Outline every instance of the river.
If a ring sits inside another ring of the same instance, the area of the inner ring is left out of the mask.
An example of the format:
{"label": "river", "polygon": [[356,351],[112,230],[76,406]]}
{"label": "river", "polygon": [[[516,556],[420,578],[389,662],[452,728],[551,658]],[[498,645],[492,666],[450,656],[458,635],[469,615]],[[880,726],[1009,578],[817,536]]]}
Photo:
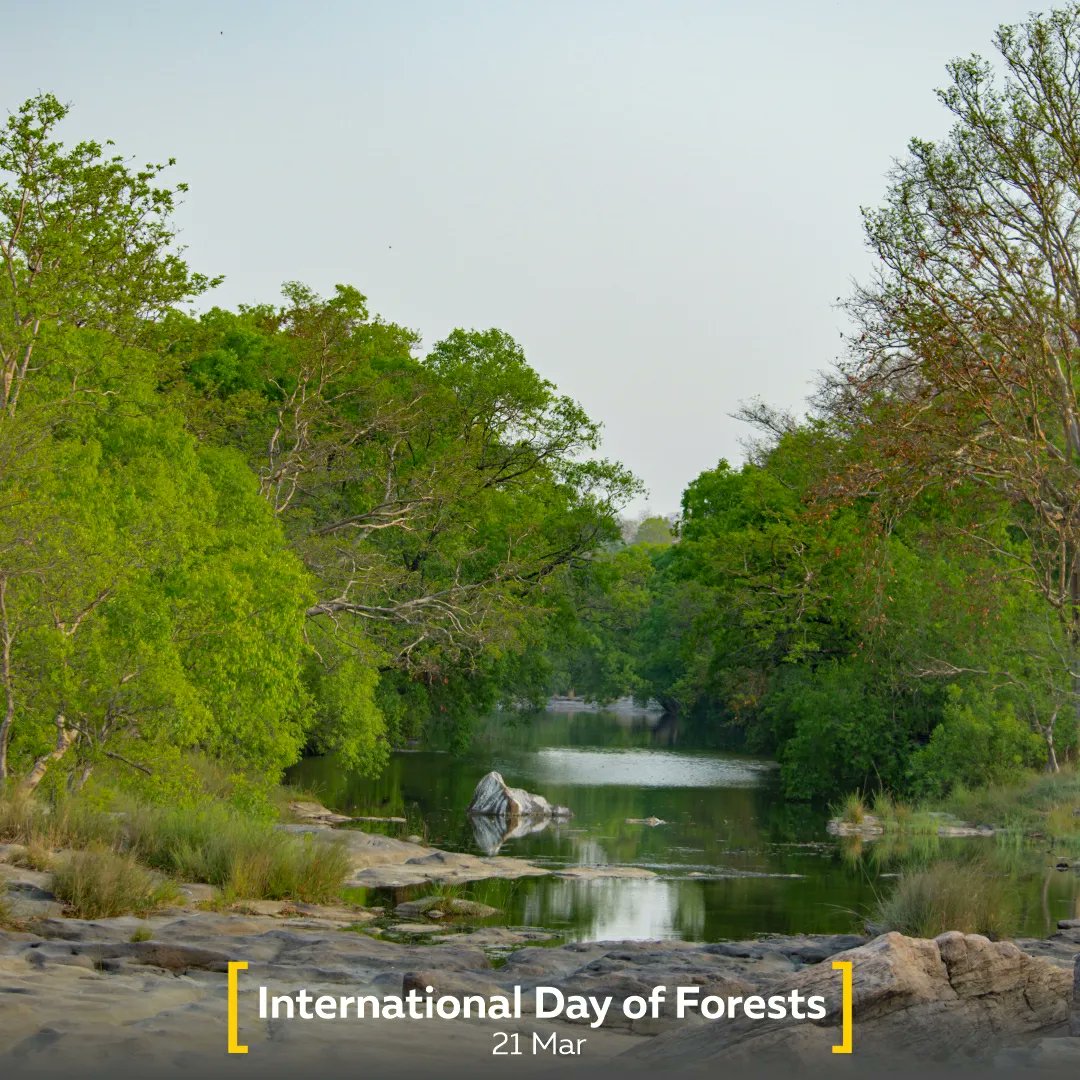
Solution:
{"label": "river", "polygon": [[[439,749],[395,751],[383,776],[373,780],[345,772],[332,756],[305,760],[290,772],[290,781],[315,791],[327,805],[345,814],[405,817],[406,825],[362,825],[397,836],[418,835],[428,844],[448,850],[493,854],[500,838],[469,821],[465,811],[479,778],[494,768],[508,781],[572,809],[574,818],[498,844],[497,853],[524,857],[544,866],[609,865],[643,867],[658,875],[651,879],[567,880],[547,877],[477,883],[458,892],[501,909],[497,924],[558,929],[566,940],[682,939],[705,942],[748,938],[761,933],[822,933],[858,930],[878,895],[893,887],[898,870],[916,860],[997,848],[999,841],[920,838],[902,851],[887,841],[839,841],[827,836],[825,808],[784,801],[773,762],[703,748],[666,721],[652,714],[572,711],[521,717],[501,713],[479,722],[467,752],[453,754]],[[1039,935],[1049,932],[1055,920],[1076,915],[1080,878],[1075,872],[1056,873],[1048,859],[1029,845],[1009,856],[1023,900],[1022,930]],[[663,820],[658,826],[631,822],[652,817]],[[399,890],[392,899],[413,895]]]}

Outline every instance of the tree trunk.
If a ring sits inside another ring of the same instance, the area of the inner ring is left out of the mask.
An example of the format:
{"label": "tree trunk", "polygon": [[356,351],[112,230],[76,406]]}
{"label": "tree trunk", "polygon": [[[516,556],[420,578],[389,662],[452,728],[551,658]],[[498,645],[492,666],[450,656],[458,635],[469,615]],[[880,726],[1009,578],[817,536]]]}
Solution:
{"label": "tree trunk", "polygon": [[14,716],[14,696],[8,691],[4,718],[0,725],[0,784],[8,778],[8,750]]}
{"label": "tree trunk", "polygon": [[68,786],[71,793],[76,793],[82,790],[89,779],[93,771],[93,764],[86,764],[77,774],[73,772],[70,777]]}
{"label": "tree trunk", "polygon": [[57,738],[56,746],[52,751],[37,758],[27,775],[20,784],[20,790],[26,793],[33,793],[44,777],[50,765],[65,755],[75,741],[76,732],[67,728],[64,714],[58,714],[56,718]]}
{"label": "tree trunk", "polygon": [[[1078,560],[1080,552],[1072,560],[1069,582],[1070,609],[1068,618],[1067,635],[1069,668],[1069,684],[1072,697],[1072,707],[1071,712],[1074,736],[1080,729],[1080,566]],[[1053,771],[1058,771],[1055,755]],[[1066,739],[1067,745],[1076,740]]]}

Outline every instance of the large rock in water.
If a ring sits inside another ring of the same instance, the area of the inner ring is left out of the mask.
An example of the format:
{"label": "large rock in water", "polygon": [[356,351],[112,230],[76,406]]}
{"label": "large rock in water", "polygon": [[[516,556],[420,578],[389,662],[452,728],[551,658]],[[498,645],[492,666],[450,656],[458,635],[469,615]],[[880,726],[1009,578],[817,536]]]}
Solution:
{"label": "large rock in water", "polygon": [[492,771],[482,778],[476,789],[472,800],[467,810],[467,814],[498,818],[510,823],[525,819],[540,820],[572,817],[568,808],[551,805],[544,797],[507,785],[499,772]]}

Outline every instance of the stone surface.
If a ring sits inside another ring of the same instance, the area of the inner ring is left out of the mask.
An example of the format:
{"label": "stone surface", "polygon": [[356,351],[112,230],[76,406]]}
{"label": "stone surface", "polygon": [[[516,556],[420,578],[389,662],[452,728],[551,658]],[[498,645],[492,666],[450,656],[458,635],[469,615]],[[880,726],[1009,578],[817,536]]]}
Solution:
{"label": "stone surface", "polygon": [[[319,927],[268,915],[190,911],[145,919],[40,919],[33,934],[0,933],[0,1075],[20,1075],[137,1060],[144,1075],[212,1075],[220,1060],[227,960],[249,961],[241,991],[241,1029],[252,1067],[291,1067],[304,1076],[314,1059],[327,1077],[359,1061],[380,1076],[439,1072],[440,1061],[480,1070],[491,1064],[492,1033],[501,1028],[587,1036],[589,1052],[582,1062],[560,1061],[560,1069],[581,1065],[583,1077],[608,1063],[623,1072],[675,1071],[691,1063],[713,1074],[738,1075],[747,1064],[825,1067],[836,1065],[829,1048],[838,1038],[840,980],[830,958],[848,959],[855,965],[857,1062],[861,1068],[898,1050],[926,1063],[951,1058],[1009,1069],[1019,1064],[1080,1064],[1079,1040],[1065,1040],[1072,964],[1080,945],[1061,934],[1047,943],[1048,956],[1032,957],[1011,943],[952,933],[929,942],[888,934],[869,942],[856,936],[785,936],[703,945],[676,941],[576,943],[553,947],[520,946],[521,940],[544,940],[543,930],[488,928],[445,936],[439,923],[400,924],[391,929],[418,939],[409,945],[344,931],[327,920]],[[521,986],[528,1015],[518,1026],[499,1021],[261,1025],[252,1017],[259,984],[280,995],[304,986],[315,992],[396,994],[429,986],[446,995],[507,993]],[[618,1004],[655,986],[697,985],[707,995],[821,993],[829,1011],[822,1023],[675,1020],[669,1008],[656,1020],[627,1021]],[[538,985],[558,986],[566,993],[614,997],[616,1003],[601,1029],[528,1018]],[[520,1058],[513,1072],[555,1065]],[[503,965],[495,968],[485,950],[502,948]],[[151,931],[151,941],[130,941],[136,929]]]}
{"label": "stone surface", "polygon": [[[1011,942],[991,942],[984,937],[953,932],[931,941],[886,934],[869,943],[837,955],[835,959],[851,961],[856,976],[854,986],[854,1017],[860,1056],[923,1063],[940,1060],[985,1061],[993,1048],[1036,1032],[1061,1030],[1068,1018],[1072,974],[1045,959],[1028,956]],[[720,1064],[729,1069],[756,1063],[803,1065],[839,1041],[840,975],[827,962],[802,969],[768,987],[769,994],[786,994],[797,988],[803,995],[823,995],[828,1013],[821,1022],[753,1021],[740,1017],[689,1031],[680,1030],[660,1036],[638,1052],[643,1060],[671,1066]]]}

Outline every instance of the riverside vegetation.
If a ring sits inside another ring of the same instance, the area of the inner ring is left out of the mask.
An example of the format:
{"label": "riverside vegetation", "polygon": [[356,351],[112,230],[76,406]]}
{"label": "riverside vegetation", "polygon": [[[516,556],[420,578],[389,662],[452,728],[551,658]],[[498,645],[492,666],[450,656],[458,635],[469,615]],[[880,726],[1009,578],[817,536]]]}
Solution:
{"label": "riverside vegetation", "polygon": [[[1013,810],[1056,836],[1073,826],[1080,682],[1080,5],[999,30],[997,67],[976,57],[952,62],[940,99],[954,125],[940,144],[915,139],[893,171],[882,208],[863,214],[875,270],[845,305],[855,330],[803,419],[753,403],[740,413],[762,433],[741,468],[722,462],[689,483],[675,524],[649,519],[627,536],[618,515],[641,487],[625,467],[598,457],[600,426],[533,369],[505,331],[456,329],[424,352],[415,332],[373,314],[357,288],[340,284],[328,298],[289,282],[280,302],[190,311],[218,281],[187,266],[172,219],[186,186],[167,180],[172,164],[138,167],[97,141],[65,146],[57,136],[68,108],[44,93],[16,108],[0,130],[0,770],[4,829],[35,853],[71,842],[101,848],[95,860],[70,857],[56,877],[72,905],[150,909],[169,889],[157,873],[208,881],[233,894],[324,897],[341,882],[332,850],[273,832],[275,783],[304,754],[334,753],[346,768],[377,775],[394,747],[435,736],[462,747],[475,717],[568,690],[601,700],[626,692],[654,699],[713,744],[777,757],[787,799],[808,800],[879,791],[898,801],[952,799],[961,816],[1002,824]],[[202,768],[221,768],[227,793],[197,782]],[[1005,783],[1042,768],[1055,780]]]}

